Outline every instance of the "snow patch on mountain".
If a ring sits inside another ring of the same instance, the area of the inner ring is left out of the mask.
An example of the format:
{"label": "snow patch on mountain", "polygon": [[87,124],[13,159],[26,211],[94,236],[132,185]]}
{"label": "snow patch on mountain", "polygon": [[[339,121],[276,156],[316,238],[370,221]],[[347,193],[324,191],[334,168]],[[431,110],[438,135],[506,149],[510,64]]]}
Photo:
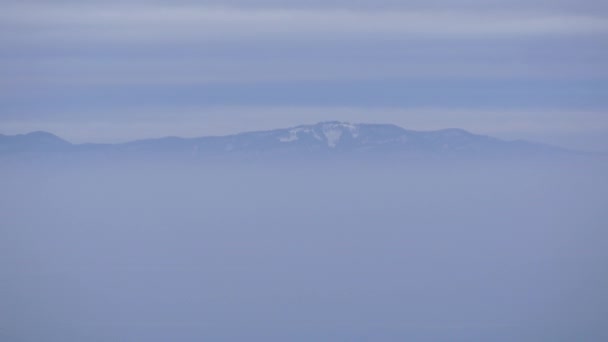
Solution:
{"label": "snow patch on mountain", "polygon": [[326,140],[329,147],[335,148],[345,133],[350,134],[351,137],[355,139],[359,137],[359,126],[354,124],[342,122],[328,122],[324,123],[321,123],[321,128]]}
{"label": "snow patch on mountain", "polygon": [[345,136],[349,136],[356,140],[360,135],[360,125],[350,123],[334,121],[330,121],[328,122],[324,122],[313,125],[305,125],[292,128],[278,137],[278,141],[285,143],[293,142],[301,139],[307,136],[311,137],[316,140],[326,143],[328,147],[335,148],[338,144]]}
{"label": "snow patch on mountain", "polygon": [[298,140],[298,134],[297,136],[298,130],[294,129],[293,129],[289,131],[289,135],[285,137],[279,137],[279,141],[282,142],[290,142]]}
{"label": "snow patch on mountain", "polygon": [[299,140],[302,135],[307,135],[311,136],[316,140],[321,141],[326,140],[311,126],[299,126],[289,130],[287,135],[279,137],[278,140],[281,142],[291,142]]}
{"label": "snow patch on mountain", "polygon": [[339,141],[342,135],[342,131],[338,129],[328,128],[324,127],[323,132],[326,138],[328,146],[334,149],[336,145]]}

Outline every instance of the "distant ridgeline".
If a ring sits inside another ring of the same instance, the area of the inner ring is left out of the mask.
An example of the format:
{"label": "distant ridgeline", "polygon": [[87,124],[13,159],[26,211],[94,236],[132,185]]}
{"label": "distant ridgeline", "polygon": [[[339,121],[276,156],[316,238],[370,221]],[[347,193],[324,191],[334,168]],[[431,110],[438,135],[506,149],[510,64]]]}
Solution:
{"label": "distant ridgeline", "polygon": [[574,152],[556,147],[523,141],[506,141],[482,135],[476,135],[460,129],[448,129],[433,131],[415,131],[388,124],[355,124],[331,121],[282,129],[248,132],[233,135],[192,138],[171,137],[142,140],[119,144],[72,144],[50,133],[40,132],[10,136],[0,134],[0,157],[9,158],[17,158],[21,156],[38,157],[59,157],[149,158],[164,157],[194,159],[209,159],[236,158],[253,159],[276,158],[282,159],[321,158],[375,157],[386,158],[458,158],[471,157],[494,158],[568,155],[576,154]]}

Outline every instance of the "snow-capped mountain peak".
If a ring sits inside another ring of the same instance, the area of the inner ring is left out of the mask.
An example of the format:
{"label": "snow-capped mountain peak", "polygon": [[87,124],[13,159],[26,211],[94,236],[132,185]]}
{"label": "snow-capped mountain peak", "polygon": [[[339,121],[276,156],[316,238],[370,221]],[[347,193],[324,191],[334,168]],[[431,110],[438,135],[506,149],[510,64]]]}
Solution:
{"label": "snow-capped mountain peak", "polygon": [[359,125],[346,122],[329,121],[327,122],[323,122],[313,125],[303,125],[291,128],[286,130],[285,134],[279,136],[278,141],[287,143],[296,141],[303,137],[310,137],[316,140],[324,143],[330,148],[335,148],[339,143],[342,138],[347,137],[351,139],[356,139],[359,135]]}

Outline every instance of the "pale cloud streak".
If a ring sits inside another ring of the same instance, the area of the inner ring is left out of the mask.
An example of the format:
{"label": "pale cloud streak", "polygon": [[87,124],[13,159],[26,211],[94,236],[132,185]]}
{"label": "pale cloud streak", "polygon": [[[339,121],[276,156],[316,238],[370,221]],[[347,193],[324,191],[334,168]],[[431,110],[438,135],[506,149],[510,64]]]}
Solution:
{"label": "pale cloud streak", "polygon": [[451,10],[380,10],[370,11],[339,9],[324,10],[314,9],[253,9],[189,6],[141,6],[125,5],[121,6],[53,5],[26,5],[10,8],[2,12],[0,19],[11,33],[2,35],[2,39],[14,42],[32,39],[52,39],[77,42],[83,40],[105,42],[202,42],[212,40],[251,39],[295,39],[313,36],[318,39],[334,39],[351,35],[426,36],[458,39],[542,35],[608,34],[608,22],[605,17],[588,14],[548,13],[527,13],[486,10],[479,11]]}

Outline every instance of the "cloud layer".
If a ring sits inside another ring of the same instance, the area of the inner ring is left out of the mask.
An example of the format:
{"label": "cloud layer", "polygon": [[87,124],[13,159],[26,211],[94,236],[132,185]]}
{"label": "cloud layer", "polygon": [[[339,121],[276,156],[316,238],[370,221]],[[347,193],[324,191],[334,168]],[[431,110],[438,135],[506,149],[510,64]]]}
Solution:
{"label": "cloud layer", "polygon": [[[598,1],[407,1],[263,1],[131,1],[2,1],[4,10],[0,14],[0,128],[9,122],[104,122],[111,125],[124,119],[145,121],[154,118],[154,114],[117,114],[158,107],[170,108],[176,122],[186,121],[188,108],[247,106],[256,114],[265,108],[362,107],[413,109],[417,107],[450,108],[453,113],[487,107],[490,112],[517,108],[524,114],[540,108],[544,111],[570,111],[572,118],[585,112],[600,112],[608,108],[608,8]],[[402,114],[380,116],[392,122],[406,121]]]}

